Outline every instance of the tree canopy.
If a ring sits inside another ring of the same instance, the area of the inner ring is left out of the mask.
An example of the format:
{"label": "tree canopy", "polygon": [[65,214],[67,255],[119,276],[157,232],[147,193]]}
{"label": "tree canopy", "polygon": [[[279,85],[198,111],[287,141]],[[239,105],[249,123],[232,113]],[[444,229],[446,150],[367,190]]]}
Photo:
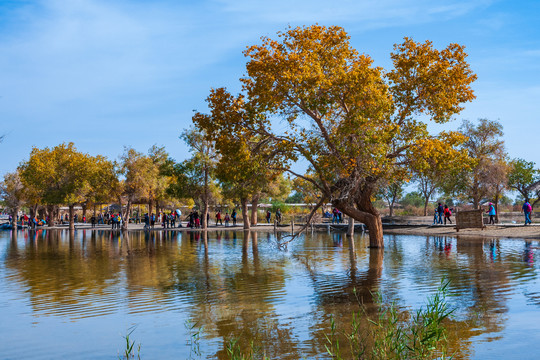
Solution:
{"label": "tree canopy", "polygon": [[[446,146],[444,140],[461,138],[460,134],[448,132],[441,136],[431,135],[422,119],[444,124],[463,109],[463,104],[475,98],[470,85],[476,78],[468,65],[463,45],[451,44],[443,50],[436,50],[430,41],[420,43],[408,38],[396,45],[390,56],[395,67],[389,71],[373,65],[372,58],[351,48],[348,34],[340,27],[313,26],[290,28],[278,34],[277,39],[262,37],[262,44],[248,47],[245,54],[248,59],[246,76],[240,79],[245,93],[236,97],[242,101],[242,111],[235,112],[241,115],[229,119],[231,136],[240,137],[242,133],[257,134],[257,142],[271,149],[275,157],[282,157],[281,165],[283,169],[310,182],[321,191],[322,196],[318,206],[329,200],[344,213],[366,224],[369,228],[370,246],[383,246],[380,215],[371,201],[380,184],[409,176],[411,162],[428,149],[435,151]],[[286,165],[300,158],[309,162],[309,177],[294,172]],[[216,105],[210,103],[211,112],[216,111]]]}

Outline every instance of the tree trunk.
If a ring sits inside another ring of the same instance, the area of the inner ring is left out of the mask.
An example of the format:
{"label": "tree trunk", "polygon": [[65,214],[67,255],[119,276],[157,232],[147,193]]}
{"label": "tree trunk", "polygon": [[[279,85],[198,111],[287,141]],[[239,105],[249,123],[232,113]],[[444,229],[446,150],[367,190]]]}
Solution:
{"label": "tree trunk", "polygon": [[361,198],[357,199],[355,206],[348,202],[337,200],[333,200],[333,205],[345,214],[366,225],[368,229],[371,248],[380,248],[384,247],[383,233],[381,216],[371,202],[371,192],[365,191]]}
{"label": "tree trunk", "polygon": [[82,218],[86,221],[87,208],[87,204],[85,203],[83,203],[82,206],[82,210],[83,210],[82,214]]}
{"label": "tree trunk", "polygon": [[347,235],[349,236],[353,236],[354,234],[354,230],[355,222],[353,217],[349,216],[348,221],[348,226]]}
{"label": "tree trunk", "polygon": [[206,230],[208,227],[207,221],[208,217],[209,207],[208,203],[208,199],[203,199],[202,213],[201,216],[201,226],[203,230]]}
{"label": "tree trunk", "polygon": [[391,217],[393,216],[394,204],[396,202],[392,201],[393,202],[389,203],[389,216]]}
{"label": "tree trunk", "polygon": [[208,218],[208,214],[209,192],[209,171],[208,164],[205,163],[204,170],[204,193],[202,201],[203,203],[202,212],[202,220],[201,218],[202,229],[207,229],[208,225],[207,223]]}
{"label": "tree trunk", "polygon": [[53,208],[53,219],[55,219],[54,223],[59,223],[61,222],[60,215],[60,210],[59,206],[55,205]]}
{"label": "tree trunk", "polygon": [[69,229],[70,231],[74,231],[75,230],[74,215],[74,206],[75,205],[71,204],[69,206]]}
{"label": "tree trunk", "polygon": [[259,199],[258,197],[254,197],[252,198],[251,215],[251,225],[253,226],[257,225],[258,219],[257,215],[257,211],[258,207]]}
{"label": "tree trunk", "polygon": [[153,202],[151,199],[148,203],[148,207],[149,211],[148,213],[150,217],[150,219],[153,213]]}
{"label": "tree trunk", "polygon": [[13,230],[17,230],[17,225],[18,217],[19,207],[15,207],[12,211],[11,215],[12,217],[12,221],[11,223]]}
{"label": "tree trunk", "polygon": [[495,223],[499,224],[499,211],[498,207],[500,195],[497,193],[494,198],[494,205],[496,214],[495,217]]}
{"label": "tree trunk", "polygon": [[243,228],[244,230],[248,230],[250,229],[250,225],[249,216],[247,208],[247,200],[248,199],[244,198],[242,199],[241,200],[242,214],[243,224]]}
{"label": "tree trunk", "polygon": [[97,207],[95,202],[93,205],[93,216],[96,217],[96,207]]}
{"label": "tree trunk", "polygon": [[128,230],[129,219],[129,215],[131,210],[131,200],[128,200],[126,207],[125,212],[122,216],[122,222],[121,229],[124,231]]}
{"label": "tree trunk", "polygon": [[427,196],[423,196],[425,197],[424,210],[424,216],[427,216],[427,210],[429,203],[429,197]]}
{"label": "tree trunk", "polygon": [[374,215],[368,216],[368,220],[366,223],[369,232],[370,246],[372,248],[380,248],[384,247],[383,233],[382,222],[380,215]]}
{"label": "tree trunk", "polygon": [[47,205],[46,207],[47,211],[47,215],[49,218],[48,223],[48,227],[53,227],[55,222],[54,219],[54,205]]}

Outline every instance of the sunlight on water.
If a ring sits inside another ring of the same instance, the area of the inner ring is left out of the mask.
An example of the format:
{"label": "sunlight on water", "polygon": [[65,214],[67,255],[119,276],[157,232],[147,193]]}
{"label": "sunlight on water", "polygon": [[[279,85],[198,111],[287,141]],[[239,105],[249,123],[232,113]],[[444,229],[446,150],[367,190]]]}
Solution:
{"label": "sunlight on water", "polygon": [[536,319],[540,304],[540,287],[537,274],[539,241],[389,235],[385,237],[385,251],[367,249],[367,238],[356,234],[353,249],[349,239],[342,233],[311,233],[294,241],[283,251],[275,245],[283,233],[230,231],[209,232],[206,238],[198,232],[133,232],[123,235],[106,231],[84,231],[70,232],[41,230],[37,232],[0,232],[0,339],[0,358],[5,359],[113,359],[122,351],[123,337],[131,326],[137,325],[131,337],[142,344],[141,355],[145,358],[189,358],[187,321],[203,329],[200,344],[202,358],[226,358],[225,344],[230,339],[255,340],[271,359],[326,358],[324,346],[331,316],[346,325],[362,301],[370,310],[374,305],[373,293],[380,292],[385,301],[396,301],[401,309],[417,309],[435,291],[443,278],[451,281],[449,301],[458,309],[450,326],[454,334],[450,339],[456,358],[529,358],[531,345],[540,341],[540,323]]}

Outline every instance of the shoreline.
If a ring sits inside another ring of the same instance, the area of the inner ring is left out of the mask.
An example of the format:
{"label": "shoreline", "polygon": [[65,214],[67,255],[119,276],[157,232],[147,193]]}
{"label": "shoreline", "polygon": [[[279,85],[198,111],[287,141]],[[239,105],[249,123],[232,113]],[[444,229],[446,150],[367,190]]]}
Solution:
{"label": "shoreline", "polygon": [[[389,234],[429,236],[477,237],[536,239],[540,240],[540,224],[525,225],[508,224],[487,226],[483,229],[462,229],[458,232],[453,225],[400,224],[399,224],[383,224],[383,232],[385,235]],[[199,228],[190,228],[186,226],[171,228],[164,228],[160,225],[156,226],[152,229],[144,229],[144,224],[131,224],[127,230],[129,232],[149,231],[150,232],[202,232],[204,230]],[[301,230],[302,224],[294,224],[294,228],[289,224],[283,224],[274,228],[274,224],[260,223],[250,227],[249,231],[272,232],[291,232]],[[330,230],[346,233],[348,225],[344,224],[336,224],[329,226],[325,223],[320,223],[313,226],[314,232],[326,232]],[[92,228],[91,224],[79,224],[75,226],[75,231],[88,230],[122,232],[122,229],[112,229],[110,225],[98,225]],[[245,231],[241,222],[235,226],[219,226],[211,225],[205,230],[209,232],[222,231]],[[29,230],[33,231],[46,230],[69,230],[68,225],[56,225],[51,227],[45,226],[34,229],[23,228],[18,230]],[[359,229],[360,224],[356,224],[355,234],[362,234],[361,228]],[[305,230],[310,231],[309,227]],[[4,231],[12,231],[7,229]]]}
{"label": "shoreline", "polygon": [[483,229],[462,229],[458,232],[455,228],[455,226],[426,226],[404,227],[395,227],[383,230],[384,234],[414,235],[435,236],[471,237],[496,238],[536,239],[540,240],[540,225],[493,225],[491,226],[487,226]]}

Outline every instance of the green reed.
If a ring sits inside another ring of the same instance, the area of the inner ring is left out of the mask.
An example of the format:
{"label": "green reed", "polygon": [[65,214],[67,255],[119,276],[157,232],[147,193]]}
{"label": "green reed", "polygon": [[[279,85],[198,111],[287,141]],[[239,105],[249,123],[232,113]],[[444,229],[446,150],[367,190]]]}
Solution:
{"label": "green reed", "polygon": [[125,347],[124,352],[122,356],[119,356],[119,359],[123,360],[136,359],[140,360],[141,358],[140,356],[141,344],[138,344],[136,348],[135,345],[135,341],[130,338],[132,334],[136,328],[136,326],[131,326],[128,330],[125,336],[123,336],[123,337],[125,341]]}
{"label": "green reed", "polygon": [[[325,349],[330,358],[335,360],[352,359],[372,360],[401,359],[443,359],[452,358],[447,353],[447,332],[445,324],[445,320],[451,316],[455,309],[450,308],[446,299],[449,283],[443,280],[436,293],[429,297],[426,304],[411,315],[398,309],[395,302],[385,305],[380,293],[375,294],[376,300],[377,312],[374,318],[369,318],[365,306],[361,303],[361,309],[353,313],[350,326],[344,327],[337,325],[333,317],[330,320],[330,332],[325,335]],[[231,360],[269,360],[263,349],[251,340],[248,349],[243,348],[239,342],[240,338],[232,338],[226,341],[226,357]],[[187,344],[190,348],[189,360],[202,357],[199,343],[203,329],[187,320],[185,326],[189,333]],[[131,327],[124,337],[125,341],[125,348],[123,356],[118,359],[140,359],[140,343],[136,348],[131,336],[136,327]]]}
{"label": "green reed", "polygon": [[202,355],[200,348],[200,337],[203,330],[203,326],[198,326],[198,323],[193,323],[189,320],[187,320],[184,325],[189,334],[189,339],[188,337],[187,343],[190,348],[189,360],[197,358],[195,357],[200,358]]}
{"label": "green reed", "polygon": [[[377,295],[378,312],[374,320],[368,318],[364,307],[353,315],[350,329],[337,329],[332,317],[330,331],[326,338],[327,343],[325,347],[332,359],[340,360],[345,358],[339,343],[339,335],[348,340],[349,349],[346,358],[355,359],[448,359],[445,319],[449,318],[454,310],[450,308],[446,300],[446,296],[448,288],[448,282],[443,281],[435,294],[428,298],[426,306],[419,309],[410,316],[399,311],[394,303],[383,305],[380,294]],[[367,318],[367,327],[361,322],[363,318]]]}

